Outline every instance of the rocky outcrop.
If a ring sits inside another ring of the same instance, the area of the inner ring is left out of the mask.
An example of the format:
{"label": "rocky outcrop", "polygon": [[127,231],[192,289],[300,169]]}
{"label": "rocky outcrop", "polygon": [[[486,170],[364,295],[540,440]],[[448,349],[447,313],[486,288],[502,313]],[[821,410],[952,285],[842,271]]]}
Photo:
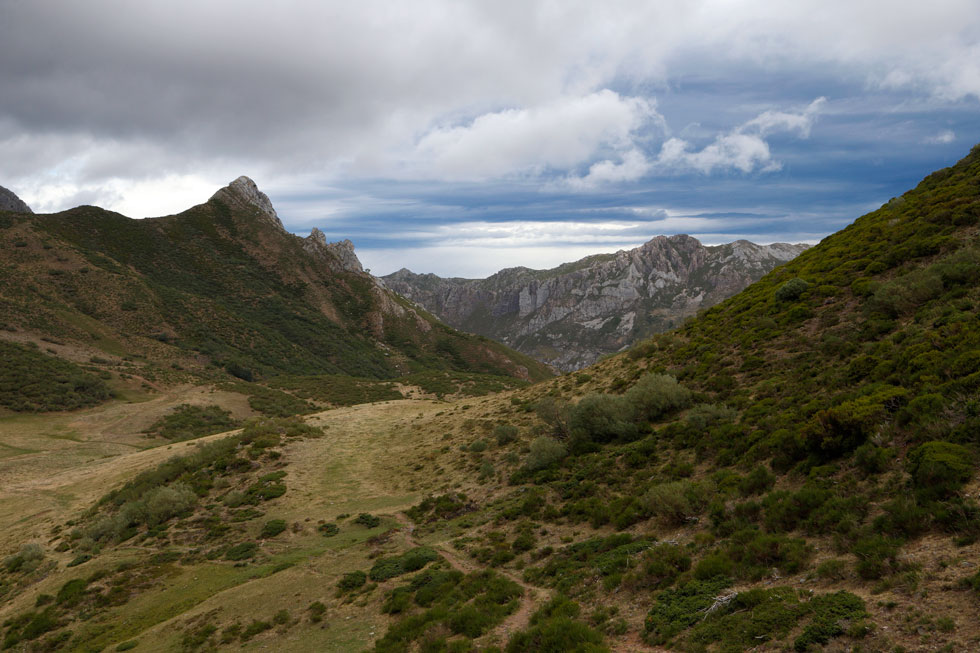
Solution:
{"label": "rocky outcrop", "polygon": [[13,192],[1,186],[0,187],[0,210],[15,212],[20,213],[32,214],[33,212],[28,205],[24,202]]}
{"label": "rocky outcrop", "polygon": [[255,182],[247,176],[240,176],[225,187],[217,191],[211,198],[224,201],[235,207],[242,208],[255,207],[276,226],[281,230],[285,230],[268,196],[258,188]]}
{"label": "rocky outcrop", "polygon": [[387,286],[427,309],[452,326],[495,339],[567,372],[592,364],[603,355],[619,351],[652,334],[673,327],[687,317],[734,294],[805,249],[807,245],[776,244],[763,246],[742,240],[724,245],[707,247],[688,235],[660,236],[633,250],[593,256],[546,271],[510,267],[486,279],[441,278],[431,274],[418,275],[404,269],[382,278]]}

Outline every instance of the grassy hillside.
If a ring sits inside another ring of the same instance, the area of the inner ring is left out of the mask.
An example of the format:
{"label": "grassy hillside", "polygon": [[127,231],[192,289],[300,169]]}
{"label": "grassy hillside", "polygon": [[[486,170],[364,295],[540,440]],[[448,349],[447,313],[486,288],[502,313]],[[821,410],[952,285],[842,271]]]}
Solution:
{"label": "grassy hillside", "polygon": [[396,296],[377,286],[369,275],[345,266],[329,248],[287,233],[250,206],[231,205],[218,197],[178,215],[137,221],[94,207],[80,207],[54,215],[23,215],[4,213],[0,222],[0,250],[4,255],[0,271],[0,308],[6,333],[26,334],[28,340],[54,339],[73,350],[56,353],[107,361],[122,358],[138,364],[148,382],[214,381],[227,374],[250,382],[282,375],[344,375],[384,381],[416,373],[484,374],[533,381],[551,376],[545,366],[487,339],[460,333],[413,309]]}
{"label": "grassy hillside", "polygon": [[[209,650],[542,651],[972,651],[980,647],[980,536],[978,303],[980,299],[980,147],[965,158],[689,323],[584,371],[507,393],[448,401],[383,401],[286,420],[251,421],[242,431],[93,462],[83,441],[41,453],[10,453],[27,468],[0,492],[0,543],[7,555],[0,573],[0,634],[10,650],[205,651]],[[317,402],[317,381],[297,376],[281,378],[279,388]],[[197,411],[184,408],[158,426],[180,439]],[[79,461],[70,475],[45,474],[55,456]],[[346,396],[383,398],[384,388],[353,384]],[[80,416],[98,424],[115,424],[119,418],[87,409]],[[209,409],[206,415],[228,426],[226,413]]]}

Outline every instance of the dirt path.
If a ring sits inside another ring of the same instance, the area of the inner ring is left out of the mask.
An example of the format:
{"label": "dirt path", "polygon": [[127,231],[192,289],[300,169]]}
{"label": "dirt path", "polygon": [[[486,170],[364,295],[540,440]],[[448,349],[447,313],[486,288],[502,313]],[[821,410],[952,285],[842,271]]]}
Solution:
{"label": "dirt path", "polygon": [[[553,598],[550,590],[533,586],[527,583],[519,576],[507,570],[499,568],[492,570],[518,585],[525,591],[518,610],[509,616],[489,634],[499,636],[505,641],[515,632],[527,628],[531,616],[542,604]],[[435,543],[423,543],[415,537],[413,524],[403,513],[392,515],[402,526],[400,530],[407,545],[411,547],[428,546],[437,550],[446,560],[452,568],[465,574],[483,570],[485,568],[467,559],[463,558],[448,548],[445,542]]]}

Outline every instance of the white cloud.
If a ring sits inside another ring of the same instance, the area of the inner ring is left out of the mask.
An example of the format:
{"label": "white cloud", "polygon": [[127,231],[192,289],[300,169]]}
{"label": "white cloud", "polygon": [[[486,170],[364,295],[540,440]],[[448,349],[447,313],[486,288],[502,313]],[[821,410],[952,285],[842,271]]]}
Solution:
{"label": "white cloud", "polygon": [[705,174],[720,170],[732,169],[747,173],[757,170],[765,172],[779,170],[782,164],[773,159],[769,145],[762,137],[779,132],[796,132],[801,138],[807,138],[820,110],[826,105],[826,98],[820,97],[809,104],[801,113],[768,110],[737,127],[729,133],[717,135],[714,141],[700,150],[696,150],[690,142],[680,138],[670,138],[662,146],[656,161],[657,167],[666,171],[693,169]]}
{"label": "white cloud", "polygon": [[796,132],[803,138],[809,137],[811,128],[822,108],[826,105],[827,101],[826,97],[820,97],[809,104],[801,113],[767,110],[741,126],[737,131],[744,132],[757,132],[761,137],[776,132]]}
{"label": "white cloud", "polygon": [[956,139],[955,133],[951,130],[947,129],[925,139],[924,142],[928,144],[947,144],[952,142]]}
{"label": "white cloud", "polygon": [[569,176],[564,182],[573,189],[584,190],[594,189],[612,183],[628,182],[637,180],[647,175],[651,169],[652,165],[643,152],[638,149],[634,148],[623,153],[619,162],[607,159],[591,165],[587,174],[582,177]]}
{"label": "white cloud", "polygon": [[[607,89],[579,97],[564,97],[544,105],[482,114],[465,125],[434,128],[421,138],[413,154],[435,175],[444,179],[477,180],[523,174],[534,174],[556,169],[564,170],[586,162],[605,150],[623,154],[625,166],[632,166],[639,153],[635,150],[634,133],[643,126],[662,121],[653,102],[642,98],[624,97]],[[623,175],[625,171],[611,169],[595,174],[611,176]]]}

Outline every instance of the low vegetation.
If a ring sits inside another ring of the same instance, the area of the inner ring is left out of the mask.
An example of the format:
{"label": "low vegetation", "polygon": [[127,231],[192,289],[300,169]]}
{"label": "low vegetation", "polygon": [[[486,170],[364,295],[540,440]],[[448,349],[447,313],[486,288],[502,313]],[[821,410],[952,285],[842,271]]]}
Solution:
{"label": "low vegetation", "polygon": [[110,399],[110,392],[104,380],[96,374],[68,361],[43,353],[35,346],[26,346],[0,340],[0,407],[20,412],[35,412],[69,410],[95,405]]}

